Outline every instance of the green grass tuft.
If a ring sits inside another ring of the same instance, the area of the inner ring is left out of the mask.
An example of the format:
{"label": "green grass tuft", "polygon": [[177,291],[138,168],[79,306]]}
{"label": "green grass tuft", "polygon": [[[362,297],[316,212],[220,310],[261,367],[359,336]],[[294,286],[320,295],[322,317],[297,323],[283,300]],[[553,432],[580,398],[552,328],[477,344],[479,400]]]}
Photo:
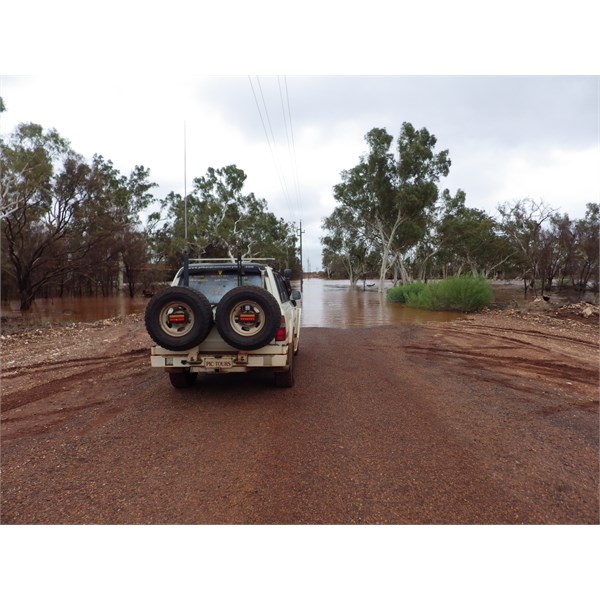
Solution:
{"label": "green grass tuft", "polygon": [[401,302],[412,308],[441,311],[445,310],[467,312],[472,312],[480,310],[491,303],[493,299],[493,293],[490,283],[482,277],[462,276],[464,277],[451,277],[445,280],[428,284],[417,282],[392,288],[387,293],[387,302]]}

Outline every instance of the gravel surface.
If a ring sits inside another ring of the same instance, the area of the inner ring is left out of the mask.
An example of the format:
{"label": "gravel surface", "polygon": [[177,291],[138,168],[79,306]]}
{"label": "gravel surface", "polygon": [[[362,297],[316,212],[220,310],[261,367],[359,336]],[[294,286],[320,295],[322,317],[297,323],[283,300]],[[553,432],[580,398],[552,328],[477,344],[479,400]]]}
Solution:
{"label": "gravel surface", "polygon": [[573,316],[487,312],[454,322],[353,329],[304,328],[296,364],[296,386],[290,389],[275,388],[270,374],[201,376],[193,389],[175,390],[164,373],[149,366],[149,339],[140,316],[2,336],[2,523],[139,524],[296,524],[550,523],[587,524],[599,522],[598,397],[598,320]]}

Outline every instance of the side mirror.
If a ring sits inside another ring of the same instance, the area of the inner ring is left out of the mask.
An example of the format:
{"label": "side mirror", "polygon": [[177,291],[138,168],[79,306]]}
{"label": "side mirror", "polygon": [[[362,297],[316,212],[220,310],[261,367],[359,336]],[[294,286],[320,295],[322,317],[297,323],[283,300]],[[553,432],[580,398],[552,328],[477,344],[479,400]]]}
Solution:
{"label": "side mirror", "polygon": [[302,299],[302,295],[300,291],[298,290],[293,290],[291,295],[291,299],[297,301]]}

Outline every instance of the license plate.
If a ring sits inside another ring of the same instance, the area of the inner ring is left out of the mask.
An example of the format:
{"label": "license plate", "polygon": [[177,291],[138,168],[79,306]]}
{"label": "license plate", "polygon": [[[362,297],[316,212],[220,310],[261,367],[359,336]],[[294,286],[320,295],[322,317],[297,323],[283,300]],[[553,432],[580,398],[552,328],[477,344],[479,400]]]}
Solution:
{"label": "license plate", "polygon": [[233,367],[233,360],[230,358],[203,358],[203,366],[207,368],[216,369],[224,369]]}

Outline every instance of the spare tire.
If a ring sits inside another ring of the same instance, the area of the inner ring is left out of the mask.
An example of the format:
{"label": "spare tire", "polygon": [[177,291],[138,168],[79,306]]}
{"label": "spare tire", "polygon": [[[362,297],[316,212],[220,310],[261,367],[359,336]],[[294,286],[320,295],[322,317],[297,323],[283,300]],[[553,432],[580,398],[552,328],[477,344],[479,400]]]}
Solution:
{"label": "spare tire", "polygon": [[281,323],[281,314],[279,305],[274,297],[265,289],[253,286],[243,286],[232,289],[223,296],[216,309],[215,324],[223,340],[233,347],[242,350],[252,350],[260,348],[267,344],[274,338]]}
{"label": "spare tire", "polygon": [[186,287],[177,286],[164,289],[154,295],[147,305],[145,313],[145,322],[146,328],[152,340],[162,347],[174,351],[187,350],[199,344],[206,338],[212,327],[212,309],[206,297],[199,291]]}

